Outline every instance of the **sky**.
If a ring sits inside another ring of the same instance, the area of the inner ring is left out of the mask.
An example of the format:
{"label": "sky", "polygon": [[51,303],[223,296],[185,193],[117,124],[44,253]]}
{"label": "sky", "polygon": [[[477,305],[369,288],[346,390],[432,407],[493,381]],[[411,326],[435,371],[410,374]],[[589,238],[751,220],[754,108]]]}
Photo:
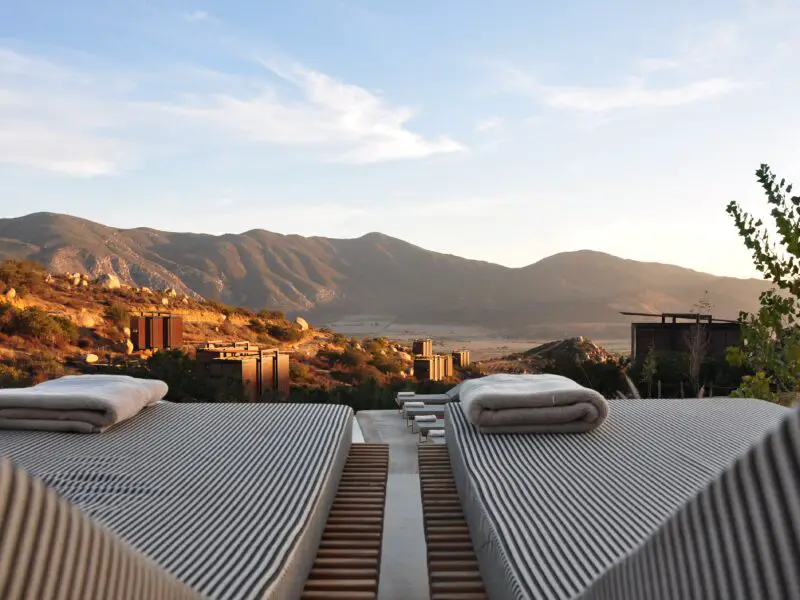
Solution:
{"label": "sky", "polygon": [[284,233],[351,238],[378,231],[433,250],[519,267],[564,250],[593,249],[632,259],[665,262],[723,275],[753,276],[752,262],[724,209],[731,199],[760,215],[767,207],[753,172],[763,163],[800,186],[800,4],[795,0],[627,0],[554,2],[523,0],[293,0],[289,1],[13,0],[0,3],[0,218],[42,211],[69,213],[117,227],[147,226],[172,231],[236,233],[258,228]]}

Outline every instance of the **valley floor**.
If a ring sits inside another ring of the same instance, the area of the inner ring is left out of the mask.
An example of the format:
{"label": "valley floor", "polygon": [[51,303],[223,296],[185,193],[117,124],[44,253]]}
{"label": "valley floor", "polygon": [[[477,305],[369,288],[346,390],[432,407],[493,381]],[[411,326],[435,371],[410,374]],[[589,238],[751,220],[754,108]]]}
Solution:
{"label": "valley floor", "polygon": [[[408,343],[417,338],[433,338],[435,352],[448,352],[452,350],[470,350],[472,361],[483,361],[525,351],[557,338],[512,338],[501,336],[486,328],[475,326],[398,323],[393,316],[375,315],[350,315],[326,326],[337,332],[347,336],[362,337],[384,337],[399,342]],[[589,330],[582,335],[591,339],[595,343],[613,352],[626,353],[630,351],[630,337],[616,338],[594,337]],[[567,338],[578,334],[565,333],[562,337]]]}

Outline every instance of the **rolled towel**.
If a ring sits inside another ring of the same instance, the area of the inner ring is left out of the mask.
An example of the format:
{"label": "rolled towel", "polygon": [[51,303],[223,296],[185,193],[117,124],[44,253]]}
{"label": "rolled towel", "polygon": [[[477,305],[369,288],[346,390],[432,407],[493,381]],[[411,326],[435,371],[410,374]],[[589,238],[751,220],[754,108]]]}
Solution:
{"label": "rolled towel", "polygon": [[468,418],[483,433],[575,433],[589,431],[599,426],[608,415],[608,403],[601,394],[565,377],[550,374],[532,375],[516,375],[498,374],[463,382],[459,391],[461,406]]}
{"label": "rolled towel", "polygon": [[29,388],[0,390],[0,429],[22,429],[84,433],[97,433],[134,416],[144,408],[154,404],[167,394],[169,388],[163,381],[139,379],[118,375],[82,375],[68,376],[45,382]]}
{"label": "rolled towel", "polygon": [[463,382],[444,392],[452,401],[458,401],[461,387]]}
{"label": "rolled towel", "polygon": [[402,405],[407,408],[424,408],[425,406],[424,402],[406,402]]}
{"label": "rolled towel", "polygon": [[430,430],[427,435],[430,437],[444,437],[445,435],[445,430],[441,429],[433,429],[435,430]]}
{"label": "rolled towel", "polygon": [[418,415],[420,416],[415,416],[415,421],[419,423],[420,422],[424,423],[425,422],[434,422],[437,420],[436,416],[432,415]]}

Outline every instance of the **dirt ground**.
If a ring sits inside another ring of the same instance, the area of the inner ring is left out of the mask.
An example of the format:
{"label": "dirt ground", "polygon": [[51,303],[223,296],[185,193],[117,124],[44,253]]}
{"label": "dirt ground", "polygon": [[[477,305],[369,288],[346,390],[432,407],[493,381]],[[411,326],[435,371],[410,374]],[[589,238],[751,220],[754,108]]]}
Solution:
{"label": "dirt ground", "polygon": [[[465,349],[470,351],[472,361],[485,360],[523,351],[552,340],[546,339],[517,339],[500,336],[485,328],[474,326],[438,325],[397,323],[393,317],[381,315],[352,315],[326,325],[333,330],[344,335],[359,337],[383,337],[404,342],[423,337],[434,339],[434,351],[441,352]],[[591,340],[611,351],[624,353],[630,351],[630,339],[594,339]]]}

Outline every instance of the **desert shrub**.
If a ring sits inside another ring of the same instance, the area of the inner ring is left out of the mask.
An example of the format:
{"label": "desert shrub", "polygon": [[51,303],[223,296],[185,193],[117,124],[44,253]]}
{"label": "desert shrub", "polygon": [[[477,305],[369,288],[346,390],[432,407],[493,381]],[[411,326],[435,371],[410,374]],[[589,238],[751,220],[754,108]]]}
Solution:
{"label": "desert shrub", "polygon": [[347,337],[339,333],[335,333],[331,338],[331,343],[342,346],[344,346],[348,341]]}
{"label": "desert shrub", "polygon": [[48,274],[44,267],[36,262],[24,260],[7,260],[0,263],[0,281],[8,288],[13,287],[16,291],[22,295],[29,292],[36,292],[41,290],[45,285],[45,281]]}
{"label": "desert shrub", "polygon": [[119,327],[129,326],[130,321],[130,313],[125,305],[119,303],[113,302],[107,308],[105,312],[105,319]]}
{"label": "desert shrub", "polygon": [[363,347],[365,351],[371,354],[377,354],[381,351],[387,349],[389,345],[387,340],[384,338],[375,338],[367,340],[363,343]]}
{"label": "desert shrub", "polygon": [[396,375],[403,372],[403,363],[399,358],[392,356],[386,356],[378,354],[369,362],[375,367],[383,373]]}
{"label": "desert shrub", "polygon": [[382,372],[372,365],[364,364],[352,369],[355,376],[355,382],[359,384],[372,381],[382,385],[386,383],[386,378]]}
{"label": "desert shrub", "polygon": [[53,315],[35,307],[29,307],[22,310],[18,310],[11,307],[4,307],[3,313],[0,317],[0,324],[4,333],[11,335],[16,335],[32,337],[44,343],[54,344],[66,342],[73,343],[77,340],[79,331],[77,325],[65,317]]}
{"label": "desert shrub", "polygon": [[4,303],[0,303],[0,332],[10,335],[13,335],[14,319],[18,311],[12,305]]}
{"label": "desert shrub", "polygon": [[257,333],[256,336],[256,342],[261,345],[266,347],[267,346],[275,346],[275,340],[270,336],[266,333]]}
{"label": "desert shrub", "polygon": [[368,361],[368,355],[361,351],[351,347],[340,354],[337,363],[354,368],[366,365]]}
{"label": "desert shrub", "polygon": [[304,385],[293,386],[288,401],[299,403],[316,403],[337,404],[349,406],[355,411],[366,410],[382,410],[395,408],[394,399],[396,388],[382,385],[372,379],[356,385],[338,385],[327,389],[323,388]]}
{"label": "desert shrub", "polygon": [[251,318],[248,324],[249,328],[258,334],[268,334],[268,328],[266,324],[262,320],[258,318]]}
{"label": "desert shrub", "polygon": [[205,303],[206,307],[210,309],[224,314],[229,317],[236,312],[236,308],[214,300],[206,300]]}
{"label": "desert shrub", "polygon": [[329,372],[330,378],[336,381],[347,383],[351,383],[355,381],[355,375],[350,371],[339,369],[334,369]]}
{"label": "desert shrub", "polygon": [[335,350],[325,349],[319,349],[316,356],[324,361],[328,364],[334,364],[341,363],[342,353]]}
{"label": "desert shrub", "polygon": [[308,381],[313,378],[313,374],[311,368],[306,364],[292,359],[289,366],[290,377],[292,382]]}
{"label": "desert shrub", "polygon": [[300,341],[303,337],[303,331],[296,325],[273,324],[268,326],[267,332],[272,337],[279,341],[288,343]]}
{"label": "desert shrub", "polygon": [[274,310],[263,309],[257,312],[257,316],[262,319],[267,320],[286,320],[285,315],[282,311]]}
{"label": "desert shrub", "polygon": [[11,388],[26,387],[31,385],[31,378],[29,373],[15,365],[0,364],[0,388]]}
{"label": "desert shrub", "polygon": [[27,380],[29,385],[38,383],[63,376],[65,372],[64,366],[56,357],[51,354],[41,352],[37,352],[27,356],[19,356],[14,363],[13,366],[27,375]]}

